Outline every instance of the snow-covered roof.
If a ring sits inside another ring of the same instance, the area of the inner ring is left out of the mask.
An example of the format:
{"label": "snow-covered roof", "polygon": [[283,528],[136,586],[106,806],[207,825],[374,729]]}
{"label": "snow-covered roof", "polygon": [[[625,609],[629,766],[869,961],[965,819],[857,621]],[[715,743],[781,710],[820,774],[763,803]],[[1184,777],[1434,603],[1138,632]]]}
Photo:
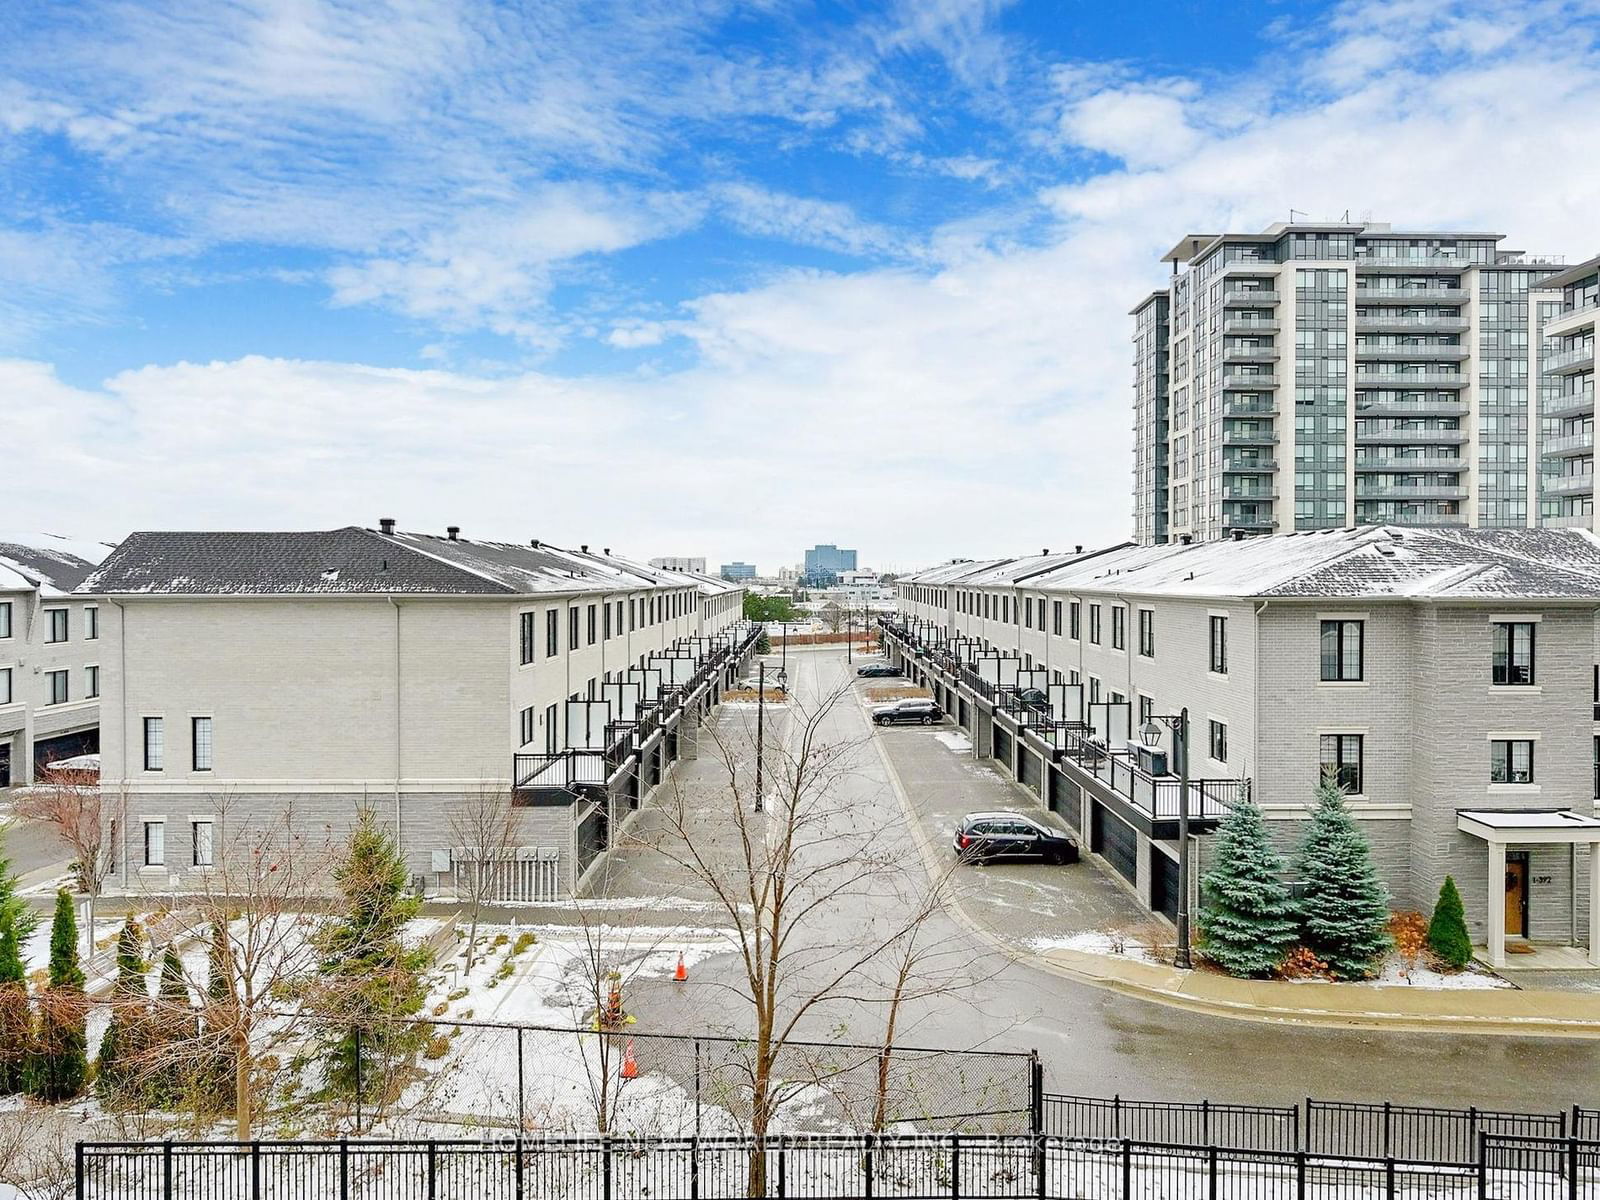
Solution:
{"label": "snow-covered roof", "polygon": [[195,595],[325,594],[416,594],[503,595],[585,592],[625,592],[692,585],[678,573],[666,572],[607,556],[567,550],[537,542],[513,544],[399,531],[390,533],[352,526],[328,531],[262,532],[140,532],[128,537],[77,590],[91,593]]}
{"label": "snow-covered roof", "polygon": [[111,551],[111,547],[102,543],[43,533],[0,533],[0,591],[37,591],[46,596],[59,596],[74,590]]}
{"label": "snow-covered roof", "polygon": [[[1195,543],[1116,547],[1049,568],[1044,557],[1010,561],[1003,572],[979,572],[956,581],[964,586],[1007,585],[1025,577],[1029,587],[1047,591],[1094,591],[1207,598],[1394,598],[1426,600],[1488,600],[1501,599],[1600,600],[1600,538],[1581,529],[1477,529],[1371,526],[1358,528]],[[928,582],[927,572],[905,578],[914,583]],[[1041,574],[1025,571],[1029,563],[1045,567]]]}

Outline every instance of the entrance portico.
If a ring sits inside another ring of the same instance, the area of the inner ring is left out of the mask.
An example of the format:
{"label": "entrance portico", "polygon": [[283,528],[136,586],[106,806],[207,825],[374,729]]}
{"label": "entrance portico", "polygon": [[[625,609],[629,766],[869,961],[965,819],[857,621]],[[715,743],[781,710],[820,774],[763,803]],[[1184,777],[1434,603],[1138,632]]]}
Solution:
{"label": "entrance portico", "polygon": [[[1578,939],[1576,847],[1588,844],[1588,963],[1600,968],[1600,819],[1570,810],[1458,810],[1458,829],[1484,841],[1488,847],[1487,948],[1490,966],[1505,966],[1509,914],[1516,905],[1521,937],[1531,933],[1524,916],[1530,884],[1525,857],[1508,848],[1567,845],[1573,857],[1571,938],[1575,945]],[[1505,880],[1503,893],[1495,881]]]}

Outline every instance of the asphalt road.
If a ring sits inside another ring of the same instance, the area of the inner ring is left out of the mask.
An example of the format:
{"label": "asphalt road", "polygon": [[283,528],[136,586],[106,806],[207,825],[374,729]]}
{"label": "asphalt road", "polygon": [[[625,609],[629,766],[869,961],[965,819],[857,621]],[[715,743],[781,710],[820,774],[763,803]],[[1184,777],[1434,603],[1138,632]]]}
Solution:
{"label": "asphalt road", "polygon": [[[1600,1104],[1600,1042],[1475,1035],[1396,1034],[1266,1024],[1201,1015],[1103,990],[1017,963],[939,913],[922,930],[936,950],[934,970],[955,971],[957,987],[907,1005],[899,1043],[953,1048],[1039,1050],[1049,1091],[1135,1097],[1289,1103],[1305,1097],[1535,1110]],[[847,888],[794,935],[811,981],[869,931],[888,927],[916,898],[904,884],[916,874],[928,885],[883,759],[869,739],[879,737],[853,695],[828,713],[824,738],[859,744],[835,787],[825,826],[816,831],[834,850],[855,843],[862,854],[883,853],[906,869],[898,885],[876,880]],[[748,1034],[751,1019],[739,957],[729,952],[698,964],[689,983],[645,982],[630,1000],[641,1030]],[[681,911],[654,914],[693,925],[727,924],[703,903],[708,893],[667,858],[641,844],[620,849],[603,893],[619,897],[679,896],[688,901]],[[809,1037],[873,1042],[882,1029],[882,1006],[843,999],[818,1006],[799,1027]],[[681,787],[710,844],[729,835],[715,753],[680,768]],[[799,702],[810,704],[853,681],[842,653],[814,652],[789,656],[791,686]],[[800,722],[769,708],[767,736],[793,739]],[[660,830],[647,810],[629,829],[643,843]],[[718,729],[745,726],[748,713],[723,710]]]}

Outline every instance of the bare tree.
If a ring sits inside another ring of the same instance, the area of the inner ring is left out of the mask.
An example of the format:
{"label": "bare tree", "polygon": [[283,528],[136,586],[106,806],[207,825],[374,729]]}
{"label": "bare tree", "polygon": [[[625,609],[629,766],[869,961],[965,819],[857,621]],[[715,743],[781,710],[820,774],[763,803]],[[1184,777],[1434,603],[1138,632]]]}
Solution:
{"label": "bare tree", "polygon": [[830,632],[837,633],[844,627],[848,615],[845,609],[836,602],[830,601],[819,610],[818,616],[826,626]]}
{"label": "bare tree", "polygon": [[104,806],[97,774],[89,771],[47,768],[43,783],[20,791],[15,806],[18,816],[49,824],[74,856],[72,868],[77,890],[87,897],[87,920],[85,924],[85,960],[93,955],[96,905],[113,860],[112,828]]}
{"label": "bare tree", "polygon": [[250,1140],[256,1127],[257,1099],[270,1093],[279,1049],[304,1040],[317,1015],[300,1000],[321,955],[315,935],[334,857],[331,832],[325,828],[316,836],[288,808],[275,818],[245,817],[225,798],[217,804],[215,864],[176,914],[180,942],[208,946],[206,977],[191,971],[187,990],[202,998],[197,1026],[187,1000],[157,999],[157,1017],[192,1031],[162,1048],[171,1069],[187,1078],[231,1076],[234,1126],[237,1139]]}
{"label": "bare tree", "polygon": [[[701,738],[713,750],[720,782],[704,792],[685,787],[676,775],[661,812],[661,831],[648,842],[714,898],[743,967],[739,993],[748,1004],[753,1025],[748,1054],[748,1115],[751,1134],[764,1138],[787,1092],[780,1062],[807,1018],[837,1003],[866,998],[881,1004],[898,992],[900,1004],[921,991],[912,980],[920,958],[913,935],[940,910],[937,901],[906,903],[912,879],[889,848],[901,843],[873,824],[858,776],[859,752],[866,742],[830,733],[846,718],[839,705],[852,693],[846,682],[812,705],[792,697],[780,734],[768,730],[762,757],[766,783],[759,801],[754,785],[755,756],[747,738],[711,724]],[[765,1158],[751,1156],[747,1194],[765,1195]],[[899,987],[885,991],[874,976],[900,952]],[[892,1050],[896,1029],[891,1025],[884,1042]]]}
{"label": "bare tree", "polygon": [[457,898],[465,902],[468,910],[469,932],[464,971],[470,973],[476,959],[478,926],[482,909],[495,895],[516,845],[516,827],[510,794],[505,790],[484,786],[451,813],[449,825],[457,859],[455,869]]}

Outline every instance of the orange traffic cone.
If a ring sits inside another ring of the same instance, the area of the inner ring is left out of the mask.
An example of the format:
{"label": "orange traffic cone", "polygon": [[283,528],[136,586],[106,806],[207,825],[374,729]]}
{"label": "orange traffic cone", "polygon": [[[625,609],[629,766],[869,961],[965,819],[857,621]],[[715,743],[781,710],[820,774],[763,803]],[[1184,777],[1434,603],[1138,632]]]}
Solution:
{"label": "orange traffic cone", "polygon": [[638,1077],[638,1067],[634,1056],[633,1039],[629,1038],[626,1044],[620,1072],[622,1079],[633,1079]]}
{"label": "orange traffic cone", "polygon": [[687,980],[688,976],[683,954],[680,950],[676,967],[673,978],[677,982],[683,982]]}

